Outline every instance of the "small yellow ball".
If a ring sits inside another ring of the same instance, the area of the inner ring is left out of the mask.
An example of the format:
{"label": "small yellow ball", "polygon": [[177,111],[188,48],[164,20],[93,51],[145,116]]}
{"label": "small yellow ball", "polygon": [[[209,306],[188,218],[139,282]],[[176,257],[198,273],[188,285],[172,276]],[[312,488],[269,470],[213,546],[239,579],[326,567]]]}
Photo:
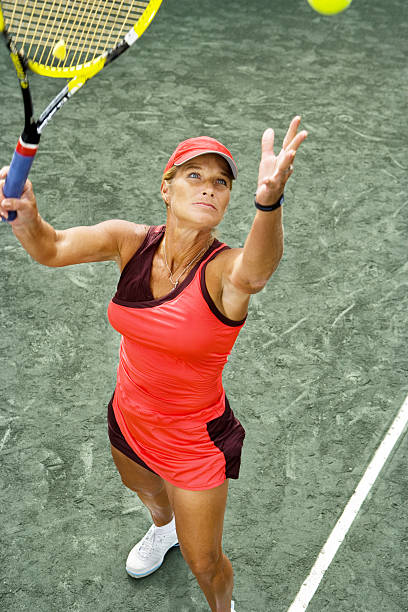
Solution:
{"label": "small yellow ball", "polygon": [[352,1],[353,0],[307,0],[310,6],[316,11],[321,14],[326,15],[332,15],[337,14],[343,11],[348,8]]}
{"label": "small yellow ball", "polygon": [[66,56],[66,46],[64,40],[60,40],[55,46],[53,50],[53,55],[59,60],[64,60]]}

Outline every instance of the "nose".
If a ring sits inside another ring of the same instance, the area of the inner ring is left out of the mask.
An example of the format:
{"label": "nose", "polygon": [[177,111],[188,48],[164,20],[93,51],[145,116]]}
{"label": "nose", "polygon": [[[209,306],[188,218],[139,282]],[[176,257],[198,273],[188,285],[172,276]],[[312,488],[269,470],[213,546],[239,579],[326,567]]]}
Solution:
{"label": "nose", "polygon": [[209,188],[203,189],[203,193],[202,191],[203,196],[210,195],[210,197],[214,197],[214,190],[212,186],[211,188]]}

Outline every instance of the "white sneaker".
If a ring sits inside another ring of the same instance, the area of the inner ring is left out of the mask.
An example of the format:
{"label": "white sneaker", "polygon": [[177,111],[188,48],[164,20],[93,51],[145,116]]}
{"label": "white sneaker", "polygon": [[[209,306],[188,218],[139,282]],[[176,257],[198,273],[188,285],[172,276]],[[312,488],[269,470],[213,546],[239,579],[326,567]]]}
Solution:
{"label": "white sneaker", "polygon": [[179,546],[176,530],[175,528],[168,534],[164,535],[157,533],[154,523],[143,538],[133,547],[128,556],[126,563],[126,570],[129,575],[136,578],[142,578],[154,572],[162,565],[165,555],[170,548]]}
{"label": "white sneaker", "polygon": [[231,601],[231,612],[236,612],[235,610],[234,601]]}

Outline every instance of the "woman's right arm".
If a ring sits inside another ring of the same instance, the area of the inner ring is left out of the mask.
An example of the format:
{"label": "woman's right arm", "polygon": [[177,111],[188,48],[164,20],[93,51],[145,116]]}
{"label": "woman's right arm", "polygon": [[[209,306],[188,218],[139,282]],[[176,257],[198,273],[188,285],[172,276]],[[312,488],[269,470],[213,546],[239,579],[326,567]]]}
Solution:
{"label": "woman's right arm", "polygon": [[70,228],[63,230],[56,230],[39,215],[31,182],[27,179],[21,199],[5,199],[2,188],[8,168],[3,168],[0,172],[0,214],[7,218],[7,210],[17,210],[17,218],[10,223],[13,233],[33,259],[41,264],[52,267],[59,267],[81,263],[112,260],[122,269],[130,253],[134,252],[142,243],[146,230],[146,226],[122,220],[108,220],[93,226],[82,226]]}

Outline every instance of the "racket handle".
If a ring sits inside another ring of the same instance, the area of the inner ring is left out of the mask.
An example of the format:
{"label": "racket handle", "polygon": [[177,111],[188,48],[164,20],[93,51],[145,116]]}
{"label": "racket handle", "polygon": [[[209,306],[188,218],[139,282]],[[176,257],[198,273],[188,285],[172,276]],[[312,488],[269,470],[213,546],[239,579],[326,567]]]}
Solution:
{"label": "racket handle", "polygon": [[[12,159],[5,183],[3,187],[3,192],[6,198],[20,198],[24,188],[25,183],[31,168],[36,153],[38,149],[38,144],[29,144],[24,142],[21,137],[20,137]],[[8,211],[8,219],[1,218],[2,223],[14,220],[17,216],[17,211]]]}

